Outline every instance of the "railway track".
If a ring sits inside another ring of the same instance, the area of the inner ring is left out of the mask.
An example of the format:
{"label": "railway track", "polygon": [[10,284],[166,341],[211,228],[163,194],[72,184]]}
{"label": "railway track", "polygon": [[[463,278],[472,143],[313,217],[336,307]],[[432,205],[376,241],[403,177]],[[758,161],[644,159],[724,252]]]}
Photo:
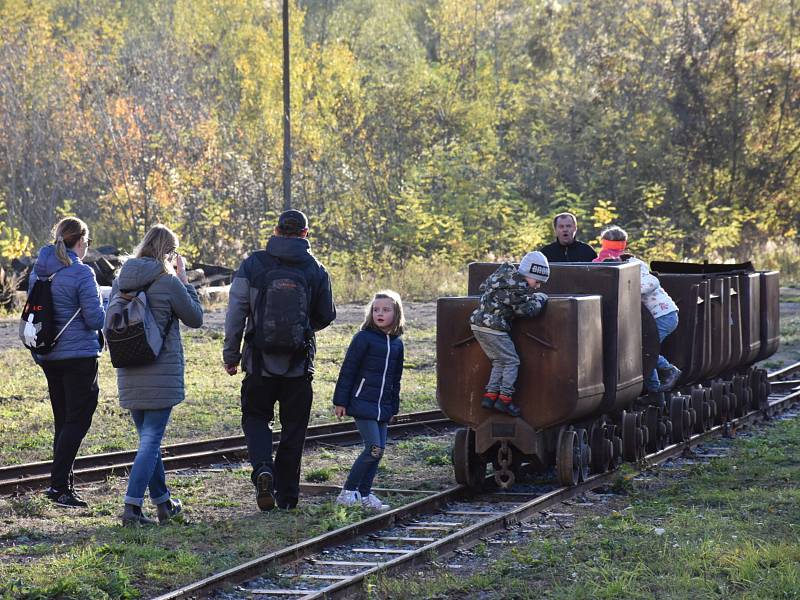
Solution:
{"label": "railway track", "polygon": [[800,362],[798,362],[788,366],[772,372],[768,374],[767,378],[770,383],[776,383],[787,377],[800,371]]}
{"label": "railway track", "polygon": [[[556,504],[613,481],[618,475],[615,470],[591,477],[574,487],[545,486],[531,493],[486,492],[472,493],[464,486],[456,486],[354,524],[280,550],[160,596],[156,600],[184,600],[209,597],[227,600],[285,598],[300,598],[304,600],[345,597],[357,594],[369,576],[395,573],[418,564],[427,563],[460,547],[470,546],[480,539],[521,523]],[[756,410],[645,457],[642,463],[652,466],[687,452],[691,447],[742,426],[768,418],[800,400],[800,390],[781,397],[773,397],[764,410]]]}
{"label": "railway track", "polygon": [[[247,450],[243,435],[181,443],[162,447],[162,453],[165,470],[207,467],[218,463],[239,462],[247,459]],[[105,480],[108,476],[127,472],[135,457],[135,451],[121,451],[77,457],[74,466],[75,481],[79,483]],[[24,464],[0,467],[0,494],[8,494],[26,490],[44,489],[49,485],[51,461],[44,461]],[[439,431],[454,424],[438,410],[397,415],[395,423],[389,426],[392,436],[429,431]],[[361,441],[360,436],[352,421],[308,427],[306,442],[311,443],[345,444]],[[274,446],[280,441],[280,430],[274,432]],[[321,486],[310,486],[308,492]]]}
{"label": "railway track", "polygon": [[[166,470],[200,468],[223,462],[242,461],[247,455],[244,436],[231,436],[198,441],[174,444],[161,448]],[[81,456],[76,459],[74,467],[75,478],[78,483],[100,481],[111,475],[127,472],[135,456],[135,450]],[[49,486],[50,460],[30,463],[0,467],[0,494],[8,494],[26,490],[42,489]],[[452,424],[439,410],[428,411],[398,415],[396,422],[389,428],[395,434],[429,430],[438,430]],[[309,427],[307,439],[308,443],[356,443],[360,438],[351,421]],[[781,380],[800,371],[799,362],[768,374],[768,379],[774,387],[800,387],[800,380]],[[280,430],[274,433],[276,446],[280,438]],[[309,492],[326,486],[309,486]]]}

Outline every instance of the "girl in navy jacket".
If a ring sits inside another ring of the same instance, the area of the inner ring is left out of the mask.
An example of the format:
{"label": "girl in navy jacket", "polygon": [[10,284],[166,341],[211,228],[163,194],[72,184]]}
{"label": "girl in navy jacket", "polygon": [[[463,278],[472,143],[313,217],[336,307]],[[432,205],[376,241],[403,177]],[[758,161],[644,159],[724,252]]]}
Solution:
{"label": "girl in navy jacket", "polygon": [[337,498],[337,503],[348,506],[360,503],[369,510],[382,511],[390,508],[371,492],[372,484],[386,444],[388,422],[399,411],[399,397],[404,358],[404,349],[401,337],[405,324],[401,298],[395,291],[384,290],[375,294],[366,310],[365,319],[359,332],[353,337],[340,370],[333,400],[337,417],[348,415],[353,417],[364,442],[364,449],[354,463],[342,491]]}

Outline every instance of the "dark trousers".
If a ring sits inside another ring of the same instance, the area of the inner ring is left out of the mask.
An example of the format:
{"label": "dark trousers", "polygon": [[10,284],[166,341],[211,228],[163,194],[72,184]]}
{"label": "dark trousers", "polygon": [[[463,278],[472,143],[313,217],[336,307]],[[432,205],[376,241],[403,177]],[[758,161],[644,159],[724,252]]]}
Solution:
{"label": "dark trousers", "polygon": [[[302,454],[313,396],[311,381],[306,377],[289,378],[275,377],[258,377],[248,374],[243,381],[241,398],[242,410],[242,429],[245,436],[254,478],[265,467],[273,473],[276,494],[286,500],[299,497],[299,483]],[[280,405],[279,415],[281,426],[280,442],[273,464],[272,453],[274,408],[277,401]]]}
{"label": "dark trousers", "polygon": [[84,437],[91,425],[93,415],[98,403],[99,388],[98,383],[98,360],[93,357],[48,361],[42,361],[41,365],[47,379],[55,426],[53,448],[53,460],[51,470],[51,487],[57,490],[66,490],[71,483],[70,478],[74,461]]}

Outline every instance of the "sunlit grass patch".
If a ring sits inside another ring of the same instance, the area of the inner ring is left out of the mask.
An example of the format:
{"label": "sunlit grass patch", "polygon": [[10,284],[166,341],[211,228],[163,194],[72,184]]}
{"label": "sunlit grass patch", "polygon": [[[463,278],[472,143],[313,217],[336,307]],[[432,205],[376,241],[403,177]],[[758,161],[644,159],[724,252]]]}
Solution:
{"label": "sunlit grass patch", "polygon": [[[242,376],[229,377],[222,369],[222,337],[213,330],[184,331],[186,400],[174,409],[164,439],[165,444],[198,439],[241,434],[240,391]],[[0,355],[9,368],[10,376],[0,379],[0,464],[14,464],[52,458],[52,415],[45,377],[25,349],[8,349]],[[100,399],[92,425],[81,447],[81,454],[97,453],[136,448],[136,434],[128,412],[119,407],[115,371],[105,353],[100,360]],[[435,408],[435,329],[429,328],[410,328],[405,337],[407,367],[402,380],[401,413]],[[334,421],[333,408],[331,401],[341,362],[358,325],[343,323],[334,325],[319,333],[311,424]],[[276,407],[276,420],[279,424],[279,407]]]}
{"label": "sunlit grass patch", "polygon": [[5,598],[78,598],[89,600],[126,599],[139,598],[140,594],[136,588],[132,587],[129,569],[114,551],[108,546],[75,548],[61,555],[40,558],[32,565],[4,567],[3,576],[0,580],[0,594]]}
{"label": "sunlit grass patch", "polygon": [[8,504],[13,514],[20,517],[43,517],[50,503],[48,499],[42,495],[35,496],[9,497]]}
{"label": "sunlit grass patch", "polygon": [[328,481],[333,477],[334,469],[322,467],[324,468],[319,468],[308,471],[305,476],[306,481],[313,483],[323,483]]}
{"label": "sunlit grass patch", "polygon": [[450,456],[452,449],[451,445],[443,445],[440,440],[435,440],[422,436],[412,438],[403,440],[398,443],[398,448],[404,451],[410,452],[421,458],[427,464],[433,466],[448,466],[452,464]]}
{"label": "sunlit grass patch", "polygon": [[[184,522],[171,522],[163,527],[125,528],[119,525],[127,479],[115,476],[96,484],[81,486],[81,494],[91,503],[87,509],[69,510],[56,507],[39,492],[12,498],[0,498],[0,579],[7,588],[0,588],[0,599],[6,590],[16,590],[8,598],[116,598],[151,597],[273,551],[363,519],[368,514],[361,506],[343,507],[335,504],[336,492],[317,495],[302,493],[297,510],[261,513],[256,505],[249,465],[203,471],[189,469],[166,475],[172,494],[184,501]],[[401,449],[391,438],[374,486],[405,489],[428,486],[439,490],[452,484],[452,467],[427,466],[425,457],[409,449]],[[320,473],[327,474],[330,483],[341,484],[362,447],[361,443],[345,447],[309,447],[304,454],[301,481],[313,479]],[[72,588],[71,580],[55,581],[58,569],[68,574],[71,562],[93,554],[105,557],[93,563],[96,571],[82,588]],[[392,506],[418,499],[424,495],[382,492],[378,494]],[[450,448],[449,434],[427,439],[431,453],[437,447]],[[118,596],[105,592],[119,582],[111,576],[118,570],[125,575],[125,584]],[[154,517],[154,506],[146,499],[144,513]],[[419,479],[424,469],[425,481]]]}

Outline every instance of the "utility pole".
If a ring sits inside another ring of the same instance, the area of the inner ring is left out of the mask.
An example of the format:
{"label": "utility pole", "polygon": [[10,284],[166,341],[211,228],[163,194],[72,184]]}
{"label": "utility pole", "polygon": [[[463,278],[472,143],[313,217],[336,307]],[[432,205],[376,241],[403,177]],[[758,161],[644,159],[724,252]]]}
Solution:
{"label": "utility pole", "polygon": [[283,210],[291,209],[291,176],[292,168],[291,145],[290,91],[290,64],[289,41],[289,0],[283,0],[282,7],[283,49],[283,135],[284,139],[283,150]]}

